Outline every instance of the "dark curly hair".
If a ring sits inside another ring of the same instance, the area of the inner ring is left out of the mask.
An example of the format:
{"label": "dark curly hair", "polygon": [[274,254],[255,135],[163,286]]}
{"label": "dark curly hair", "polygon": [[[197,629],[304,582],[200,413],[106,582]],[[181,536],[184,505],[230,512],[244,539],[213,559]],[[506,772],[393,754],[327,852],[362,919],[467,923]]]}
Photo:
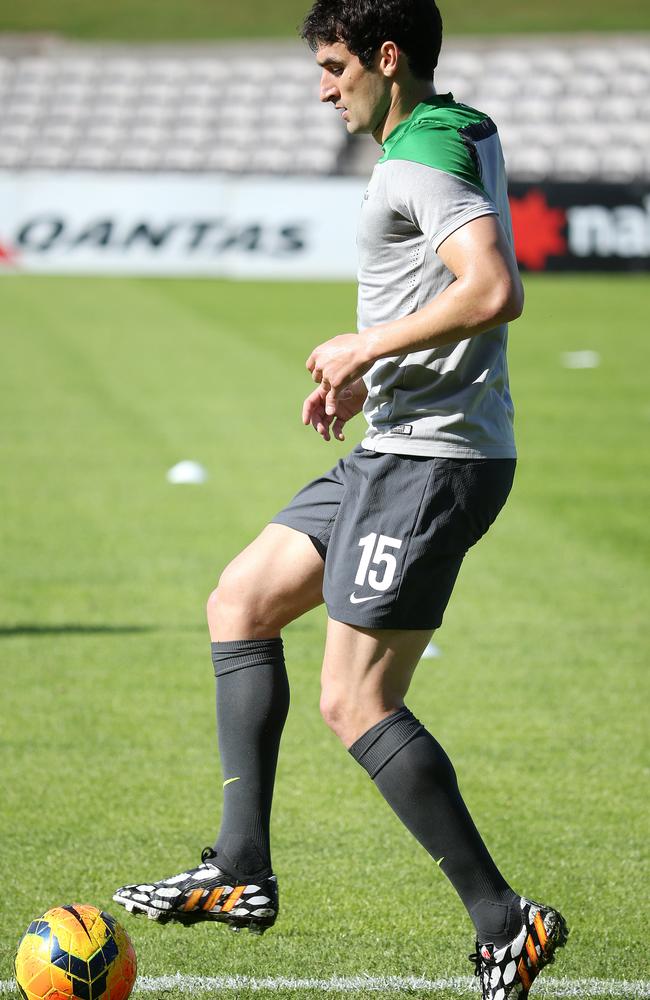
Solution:
{"label": "dark curly hair", "polygon": [[412,73],[417,79],[431,80],[438,61],[442,37],[442,19],[434,0],[315,0],[302,25],[301,34],[314,52],[321,44],[344,43],[351,53],[357,56],[366,69],[371,66],[374,56],[384,41],[393,40],[406,55]]}

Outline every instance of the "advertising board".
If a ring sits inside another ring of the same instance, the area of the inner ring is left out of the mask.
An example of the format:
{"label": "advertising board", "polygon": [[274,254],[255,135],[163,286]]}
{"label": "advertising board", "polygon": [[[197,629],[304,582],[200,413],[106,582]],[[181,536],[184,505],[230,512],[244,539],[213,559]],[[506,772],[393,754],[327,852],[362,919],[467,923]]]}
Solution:
{"label": "advertising board", "polygon": [[650,182],[625,185],[591,183],[546,183],[542,185],[510,183],[510,202],[518,260],[523,269],[554,271],[641,271],[650,269]]}
{"label": "advertising board", "polygon": [[241,278],[354,278],[356,268],[355,223],[365,184],[357,179],[247,178],[194,175],[0,173],[0,258],[5,271],[9,269],[32,273],[203,276],[225,276]]}
{"label": "advertising board", "polygon": [[[3,172],[0,176],[0,271],[35,273],[153,275],[285,279],[354,279],[356,272],[356,223],[366,181],[359,178],[230,177],[212,175]],[[614,185],[595,183],[511,184],[510,193],[517,257],[524,271],[650,271],[650,183]]]}

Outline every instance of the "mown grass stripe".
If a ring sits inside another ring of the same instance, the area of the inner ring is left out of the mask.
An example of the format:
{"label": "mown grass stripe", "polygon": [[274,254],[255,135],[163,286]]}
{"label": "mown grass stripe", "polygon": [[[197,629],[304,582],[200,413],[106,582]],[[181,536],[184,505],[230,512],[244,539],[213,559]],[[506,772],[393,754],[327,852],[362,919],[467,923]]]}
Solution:
{"label": "mown grass stripe", "polygon": [[[307,978],[230,976],[216,977],[190,976],[178,974],[156,977],[138,977],[134,993],[152,993],[162,990],[172,990],[191,995],[222,991],[300,991],[342,993],[361,991],[374,993],[391,992],[425,993],[448,992],[464,995],[475,994],[477,990],[476,978],[468,976],[431,979],[416,977],[373,977],[369,976],[333,977],[326,979]],[[633,997],[639,1000],[650,997],[650,980],[629,980],[545,978],[535,984],[536,995],[543,997]],[[0,980],[0,993],[18,993],[13,980]]]}

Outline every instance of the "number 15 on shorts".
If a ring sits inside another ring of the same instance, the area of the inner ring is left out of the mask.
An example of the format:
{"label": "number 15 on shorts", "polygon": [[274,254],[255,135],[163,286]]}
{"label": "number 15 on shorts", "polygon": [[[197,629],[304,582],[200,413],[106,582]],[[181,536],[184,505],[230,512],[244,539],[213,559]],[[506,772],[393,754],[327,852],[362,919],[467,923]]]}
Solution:
{"label": "number 15 on shorts", "polygon": [[[373,532],[360,539],[358,544],[363,550],[355,580],[355,586],[362,586],[368,583],[372,589],[382,592],[388,590],[395,576],[397,568],[397,560],[390,550],[399,550],[402,545],[402,540]],[[370,567],[383,567],[383,572],[373,568]]]}

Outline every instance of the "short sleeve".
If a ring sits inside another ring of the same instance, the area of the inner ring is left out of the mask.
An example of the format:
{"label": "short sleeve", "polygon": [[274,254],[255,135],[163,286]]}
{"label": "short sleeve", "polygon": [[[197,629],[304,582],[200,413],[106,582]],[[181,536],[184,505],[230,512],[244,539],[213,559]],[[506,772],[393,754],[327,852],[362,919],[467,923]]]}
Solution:
{"label": "short sleeve", "polygon": [[413,161],[392,158],[384,164],[388,172],[386,182],[388,197],[393,210],[407,219],[420,230],[436,251],[443,241],[455,231],[474,219],[487,215],[498,215],[498,208],[482,188],[444,170]]}

